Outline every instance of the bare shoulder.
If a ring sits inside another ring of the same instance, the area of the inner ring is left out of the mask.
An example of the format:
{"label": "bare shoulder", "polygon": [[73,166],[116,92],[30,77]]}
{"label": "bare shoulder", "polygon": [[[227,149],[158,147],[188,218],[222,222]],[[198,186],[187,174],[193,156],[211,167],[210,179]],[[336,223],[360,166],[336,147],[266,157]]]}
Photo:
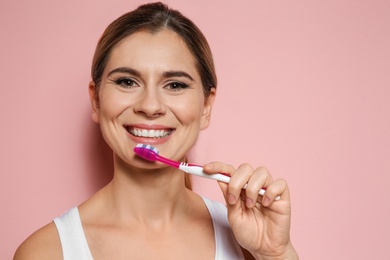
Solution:
{"label": "bare shoulder", "polygon": [[35,232],[31,235],[20,245],[15,254],[14,260],[24,260],[26,259],[31,260],[38,259],[42,260],[49,259],[53,260],[58,259],[62,259],[62,250],[60,241],[58,233],[54,223],[52,222],[45,226]]}

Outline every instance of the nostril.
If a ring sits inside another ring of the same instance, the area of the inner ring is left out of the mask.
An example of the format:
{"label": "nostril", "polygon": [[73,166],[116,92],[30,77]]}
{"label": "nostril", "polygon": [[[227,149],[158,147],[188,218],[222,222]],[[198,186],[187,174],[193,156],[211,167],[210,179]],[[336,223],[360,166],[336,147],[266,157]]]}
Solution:
{"label": "nostril", "polygon": [[145,111],[135,111],[135,113],[140,114],[148,118],[156,118],[163,115],[164,113],[157,112],[157,113],[155,112],[153,113]]}
{"label": "nostril", "polygon": [[135,113],[143,115],[150,118],[155,118],[165,114],[166,109],[164,105],[161,101],[159,96],[157,95],[159,94],[154,92],[156,91],[145,91],[143,95],[139,101],[134,106],[134,111]]}

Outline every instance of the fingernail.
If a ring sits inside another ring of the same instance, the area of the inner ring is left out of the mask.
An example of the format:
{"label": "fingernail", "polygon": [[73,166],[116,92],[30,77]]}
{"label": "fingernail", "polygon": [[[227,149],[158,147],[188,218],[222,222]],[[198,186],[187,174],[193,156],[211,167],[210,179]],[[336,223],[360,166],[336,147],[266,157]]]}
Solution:
{"label": "fingernail", "polygon": [[270,199],[266,196],[264,196],[262,201],[262,205],[267,207],[267,205],[268,207],[270,203]]}
{"label": "fingernail", "polygon": [[250,198],[246,198],[246,207],[251,208],[255,205],[253,205],[253,200]]}
{"label": "fingernail", "polygon": [[234,195],[230,194],[229,193],[227,199],[228,197],[228,203],[232,205],[234,205],[236,202],[236,197]]}

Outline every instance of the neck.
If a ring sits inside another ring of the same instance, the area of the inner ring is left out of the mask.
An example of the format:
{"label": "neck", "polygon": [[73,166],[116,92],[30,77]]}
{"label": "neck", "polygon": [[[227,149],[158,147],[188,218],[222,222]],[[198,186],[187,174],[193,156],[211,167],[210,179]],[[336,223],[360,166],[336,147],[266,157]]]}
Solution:
{"label": "neck", "polygon": [[131,167],[116,157],[114,159],[114,177],[112,181],[104,190],[106,194],[106,207],[112,211],[113,215],[119,216],[119,221],[123,220],[123,223],[129,223],[128,221],[134,220],[142,222],[149,222],[149,224],[154,224],[160,222],[168,222],[175,217],[182,216],[190,210],[187,205],[189,205],[189,200],[193,199],[192,194],[185,186],[184,179],[184,173],[176,168],[166,167],[156,169],[148,170]]}

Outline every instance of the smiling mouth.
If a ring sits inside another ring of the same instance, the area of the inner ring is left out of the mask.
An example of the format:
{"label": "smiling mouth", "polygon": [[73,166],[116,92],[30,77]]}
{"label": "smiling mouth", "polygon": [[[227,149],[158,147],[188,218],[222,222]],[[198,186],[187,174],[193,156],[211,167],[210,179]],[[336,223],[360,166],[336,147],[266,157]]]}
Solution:
{"label": "smiling mouth", "polygon": [[137,137],[154,138],[163,138],[170,135],[173,131],[173,129],[144,129],[132,127],[126,127],[126,130],[132,135]]}

